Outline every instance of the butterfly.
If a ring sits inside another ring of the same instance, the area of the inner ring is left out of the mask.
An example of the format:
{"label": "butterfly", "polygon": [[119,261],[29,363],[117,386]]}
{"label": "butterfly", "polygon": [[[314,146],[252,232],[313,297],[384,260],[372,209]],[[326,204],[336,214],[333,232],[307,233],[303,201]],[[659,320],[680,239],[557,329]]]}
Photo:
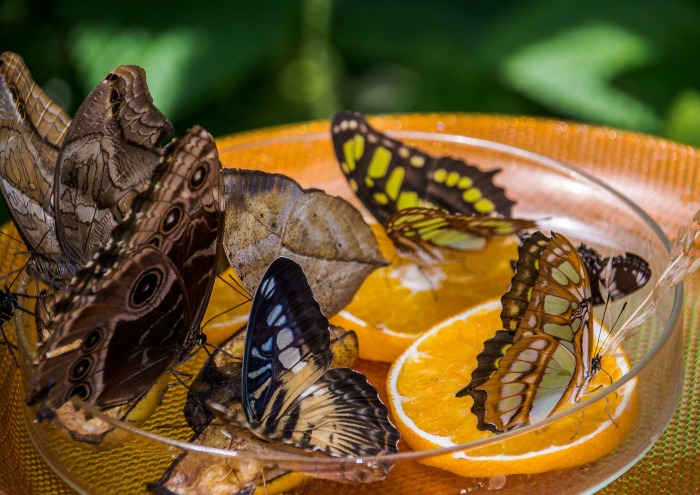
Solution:
{"label": "butterfly", "polygon": [[577,249],[587,270],[591,284],[592,300],[594,305],[604,304],[605,300],[604,293],[609,295],[612,302],[643,288],[651,277],[651,270],[648,262],[639,256],[627,251],[624,256],[604,257],[594,249],[581,244]]}
{"label": "butterfly", "polygon": [[[230,450],[259,450],[260,444],[256,437],[250,438],[233,429],[230,421],[223,424],[215,419],[207,404],[210,400],[226,407],[241,401],[241,387],[242,357],[246,331],[238,331],[215,350],[200,370],[196,378],[190,383],[184,410],[185,419],[195,433],[188,441],[193,444]],[[274,491],[274,484],[287,478],[291,484],[298,474],[270,463],[248,459],[235,460],[227,457],[207,456],[185,453],[177,458],[158,481],[147,485],[147,489],[153,493],[165,494],[197,492],[208,493],[216,490],[227,493],[250,493],[259,486],[264,486],[270,491]],[[335,328],[331,333],[331,347],[334,367],[352,366],[358,354],[357,337],[354,332]]]}
{"label": "butterfly", "polygon": [[493,183],[493,178],[501,169],[496,169],[486,172],[461,160],[446,156],[434,157],[416,148],[410,147],[373,129],[358,112],[342,112],[333,116],[331,123],[331,132],[334,149],[342,170],[356,194],[365,206],[380,223],[386,222],[391,215],[402,209],[412,207],[432,207],[466,215],[484,215],[497,214],[503,217],[510,217],[514,202],[507,197],[504,190]]}
{"label": "butterfly", "polygon": [[231,265],[248,291],[253,294],[263,274],[272,261],[279,256],[289,257],[301,264],[311,283],[315,297],[326,315],[333,315],[349,304],[361,284],[372,271],[387,264],[382,255],[375,237],[357,209],[342,198],[332,196],[315,189],[306,190],[290,177],[258,171],[237,169],[224,169],[224,178],[227,203],[223,246]]}
{"label": "butterfly", "polygon": [[442,261],[442,253],[438,248],[448,248],[460,251],[471,251],[484,249],[488,238],[511,235],[536,226],[534,221],[527,220],[481,216],[474,216],[448,213],[443,210],[431,208],[413,207],[400,210],[392,215],[385,224],[387,234],[401,252],[416,255],[418,259],[429,264]]}
{"label": "butterfly", "polygon": [[[388,411],[364,375],[349,368],[330,368],[333,358],[330,347],[329,324],[315,299],[301,267],[294,261],[283,257],[275,260],[266,271],[254,296],[244,348],[241,386],[242,404],[233,411],[208,402],[213,409],[235,423],[243,425],[257,437],[267,443],[290,446],[307,451],[334,456],[365,457],[392,454],[398,451],[399,433],[388,419]],[[360,470],[350,469],[331,476],[346,481],[371,481],[383,478],[391,467],[391,463],[378,463]]]}
{"label": "butterfly", "polygon": [[173,128],[167,118],[154,106],[146,85],[144,69],[134,66],[118,66],[100,82],[80,107],[74,121],[35,84],[21,56],[6,51],[0,58],[0,189],[19,233],[33,256],[29,269],[34,276],[57,287],[65,286],[75,272],[89,261],[98,248],[106,244],[114,227],[127,213],[134,196],[147,188],[152,173],[159,161],[159,145],[173,134]]}
{"label": "butterfly", "polygon": [[[350,185],[364,205],[385,228],[399,251],[427,264],[442,261],[441,248],[448,248],[462,251],[483,249],[487,240],[494,236],[509,235],[534,226],[534,222],[510,218],[514,202],[507,197],[504,189],[494,184],[493,178],[501,169],[485,172],[463,161],[448,156],[434,157],[416,148],[410,147],[373,129],[359,113],[345,112],[334,115],[331,124],[332,140],[336,156]],[[499,223],[485,221],[482,217],[504,217]]]}
{"label": "butterfly", "polygon": [[27,389],[27,403],[41,405],[37,413],[39,419],[55,417],[55,411],[71,398],[76,397],[103,409],[126,405],[143,396],[164,373],[188,359],[193,348],[204,339],[199,326],[207,304],[215,275],[224,203],[220,163],[213,138],[201,127],[195,127],[168,145],[153,175],[149,188],[134,198],[131,211],[113,231],[110,241],[74,278],[69,289],[54,306],[54,317],[49,323],[50,337],[41,344]]}
{"label": "butterfly", "polygon": [[503,296],[501,318],[504,328],[496,332],[495,336],[484,343],[484,349],[477,357],[478,364],[468,385],[457,393],[457,398],[469,395],[475,400],[471,410],[477,418],[479,429],[498,433],[545,419],[566,405],[577,403],[585,392],[588,384],[600,368],[600,356],[596,350],[592,313],[593,302],[589,277],[584,261],[572,243],[562,234],[553,233],[551,238],[535,231],[519,248],[519,257],[509,291]]}

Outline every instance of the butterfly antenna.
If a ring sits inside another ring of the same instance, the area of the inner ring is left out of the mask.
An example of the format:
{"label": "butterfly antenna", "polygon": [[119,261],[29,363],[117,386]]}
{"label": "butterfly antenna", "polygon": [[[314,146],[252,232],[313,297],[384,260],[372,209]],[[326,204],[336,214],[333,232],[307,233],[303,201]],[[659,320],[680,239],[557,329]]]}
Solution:
{"label": "butterfly antenna", "polygon": [[[229,352],[224,348],[208,342],[204,344],[205,348],[205,353],[206,351],[210,359],[213,357],[213,353],[210,352],[208,348],[214,349],[214,352],[218,352],[222,354],[228,358],[236,361],[240,361],[243,359],[239,356],[235,356]],[[233,334],[235,334],[242,330],[242,328]]]}
{"label": "butterfly antenna", "polygon": [[19,244],[24,244],[22,240],[15,237],[9,234],[3,230],[0,230],[0,235],[4,236],[13,241]]}
{"label": "butterfly antenna", "polygon": [[[194,376],[193,374],[181,371],[174,369],[169,369],[171,375],[176,379],[177,383],[173,383],[168,386],[174,386],[181,385],[188,389],[190,388],[187,382],[191,380]],[[184,381],[182,377],[186,377]]]}
{"label": "butterfly antenna", "polygon": [[219,275],[218,278],[228,286],[242,297],[252,301],[252,295],[248,291],[242,284],[238,279],[229,274],[228,276],[229,280],[227,280]]}
{"label": "butterfly antenna", "polygon": [[207,320],[204,324],[200,325],[200,329],[202,330],[214,320],[221,317],[226,314],[237,309],[242,306],[250,302],[252,300],[248,300],[244,301],[233,306],[213,316]]}

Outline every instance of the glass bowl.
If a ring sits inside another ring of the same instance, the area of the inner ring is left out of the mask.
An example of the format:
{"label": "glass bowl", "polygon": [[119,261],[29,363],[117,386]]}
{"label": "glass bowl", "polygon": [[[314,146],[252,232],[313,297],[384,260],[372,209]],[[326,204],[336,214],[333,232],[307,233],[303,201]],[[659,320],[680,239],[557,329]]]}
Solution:
{"label": "glass bowl", "polygon": [[[327,481],[311,480],[300,489],[309,493],[414,492],[421,486],[436,493],[464,493],[483,485],[504,494],[539,493],[579,494],[596,492],[626,471],[649,450],[668,424],[680,398],[683,374],[682,322],[680,317],[683,291],[680,286],[664,295],[652,317],[623,344],[632,367],[626,375],[593,397],[540,423],[504,433],[494,438],[446,449],[412,452],[402,442],[400,454],[380,458],[397,462],[387,479],[374,485],[342,485]],[[513,216],[537,219],[543,232],[554,230],[595,247],[604,254],[632,251],[650,262],[653,277],[646,287],[626,299],[631,309],[640,304],[668,260],[669,243],[659,226],[634,203],[588,174],[536,154],[502,144],[439,132],[428,132],[403,128],[386,131],[393,137],[433,154],[459,157],[486,170],[496,168],[503,170],[494,178],[517,202]],[[170,387],[157,410],[140,428],[104,417],[115,428],[98,446],[75,441],[53,422],[34,422],[35,411],[27,407],[24,416],[26,429],[43,458],[65,482],[80,493],[142,493],[146,483],[157,481],[176,457],[187,451],[194,456],[254,459],[264,464],[305,471],[336,470],[360,463],[375,463],[378,459],[310,458],[304,455],[265,455],[192,446],[186,442],[192,432],[187,427],[182,412],[186,391],[183,387]],[[619,391],[624,386],[636,386],[639,403],[637,420],[629,435],[611,454],[584,466],[532,475],[509,475],[503,480],[468,479],[418,463],[420,459],[455,452],[468,452],[533,432],[545,431],[553,422],[570,415],[585,414],[585,409]],[[339,170],[325,122],[267,131],[253,132],[218,141],[223,165],[284,173],[297,179],[303,186],[320,188],[359,204]],[[34,348],[28,337],[35,334],[33,319],[21,313],[17,315],[17,327],[26,361]],[[355,368],[366,373],[380,390],[389,366],[361,360]],[[195,375],[207,356],[202,351],[181,368]],[[100,412],[87,407],[91,414],[102,417]],[[25,278],[23,286],[30,288],[31,282]]]}

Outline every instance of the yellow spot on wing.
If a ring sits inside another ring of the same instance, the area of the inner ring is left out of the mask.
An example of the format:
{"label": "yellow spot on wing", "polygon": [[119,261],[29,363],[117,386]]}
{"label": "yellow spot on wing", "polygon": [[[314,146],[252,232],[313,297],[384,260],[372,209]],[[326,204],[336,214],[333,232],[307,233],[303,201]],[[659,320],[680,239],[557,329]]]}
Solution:
{"label": "yellow spot on wing", "polygon": [[373,179],[367,176],[365,178],[365,185],[369,188],[370,188],[374,187],[375,183]]}
{"label": "yellow spot on wing", "polygon": [[414,207],[419,205],[419,197],[416,192],[408,191],[401,191],[398,198],[397,205],[397,210],[401,210],[407,208]]}
{"label": "yellow spot on wing", "polygon": [[463,200],[469,203],[474,203],[479,200],[482,196],[481,191],[477,188],[470,188],[465,191],[462,195]]}
{"label": "yellow spot on wing", "polygon": [[495,207],[494,203],[490,200],[485,198],[481,198],[483,199],[478,200],[474,205],[475,210],[480,213],[490,213],[494,211]]}
{"label": "yellow spot on wing", "polygon": [[388,204],[389,200],[387,196],[383,193],[379,192],[380,193],[375,193],[373,196],[375,201],[380,204],[384,205]]}
{"label": "yellow spot on wing", "polygon": [[357,192],[359,189],[358,185],[355,179],[351,178],[348,181],[350,185],[354,192]]}
{"label": "yellow spot on wing", "polygon": [[469,177],[462,177],[459,181],[457,185],[458,189],[466,189],[472,186],[473,182]]}
{"label": "yellow spot on wing", "polygon": [[387,149],[381,146],[376,148],[369,165],[367,174],[372,178],[381,178],[385,176],[391,161],[392,153]]}
{"label": "yellow spot on wing", "polygon": [[448,174],[446,181],[446,184],[448,187],[452,187],[456,185],[459,181],[460,177],[459,173],[455,171],[453,171]]}
{"label": "yellow spot on wing", "polygon": [[444,183],[447,177],[447,171],[444,169],[439,169],[437,170],[436,170],[433,176],[433,180],[438,183]]}
{"label": "yellow spot on wing", "polygon": [[425,159],[421,156],[417,155],[413,155],[410,159],[409,163],[413,166],[417,168],[423,167],[425,163]]}
{"label": "yellow spot on wing", "polygon": [[388,197],[395,201],[398,197],[405,175],[405,170],[401,167],[397,167],[392,171],[388,180],[385,187]]}
{"label": "yellow spot on wing", "polygon": [[[343,144],[343,150],[345,158],[346,167],[350,172],[355,170],[356,166],[355,155],[355,139],[350,139]],[[342,169],[345,171],[345,168]]]}

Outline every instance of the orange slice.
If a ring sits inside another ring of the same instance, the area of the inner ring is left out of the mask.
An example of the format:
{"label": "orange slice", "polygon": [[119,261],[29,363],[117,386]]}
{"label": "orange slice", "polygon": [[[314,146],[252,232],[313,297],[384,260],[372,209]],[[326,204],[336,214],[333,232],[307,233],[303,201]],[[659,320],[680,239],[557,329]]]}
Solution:
{"label": "orange slice", "polygon": [[[476,365],[476,356],[483,348],[483,342],[500,329],[500,301],[493,300],[458,315],[436,326],[414,342],[398,359],[390,369],[387,381],[390,409],[403,438],[415,450],[442,448],[494,437],[494,433],[478,430],[476,418],[470,411],[473,402],[470,396],[456,398],[454,394],[471,381],[471,374]],[[530,474],[582,465],[602,457],[614,449],[626,436],[634,424],[638,409],[635,380],[630,380],[619,392],[599,401],[592,401],[582,414],[574,414],[553,423],[548,427],[473,450],[428,458],[420,461],[467,477],[485,477],[513,474]],[[603,371],[597,373],[587,390],[591,394],[609,385],[629,370],[630,365],[625,356],[605,356],[602,361]]]}
{"label": "orange slice", "polygon": [[513,272],[510,262],[517,259],[517,239],[513,237],[491,240],[483,250],[474,252],[445,251],[445,263],[422,268],[398,256],[392,242],[379,224],[373,224],[372,228],[386,259],[393,260],[390,266],[378,269],[369,275],[349,305],[335,317],[331,319],[331,323],[356,332],[360,342],[360,357],[369,360],[391,362],[419,336],[425,331],[441,321],[487,299],[498,297],[507,291]]}

